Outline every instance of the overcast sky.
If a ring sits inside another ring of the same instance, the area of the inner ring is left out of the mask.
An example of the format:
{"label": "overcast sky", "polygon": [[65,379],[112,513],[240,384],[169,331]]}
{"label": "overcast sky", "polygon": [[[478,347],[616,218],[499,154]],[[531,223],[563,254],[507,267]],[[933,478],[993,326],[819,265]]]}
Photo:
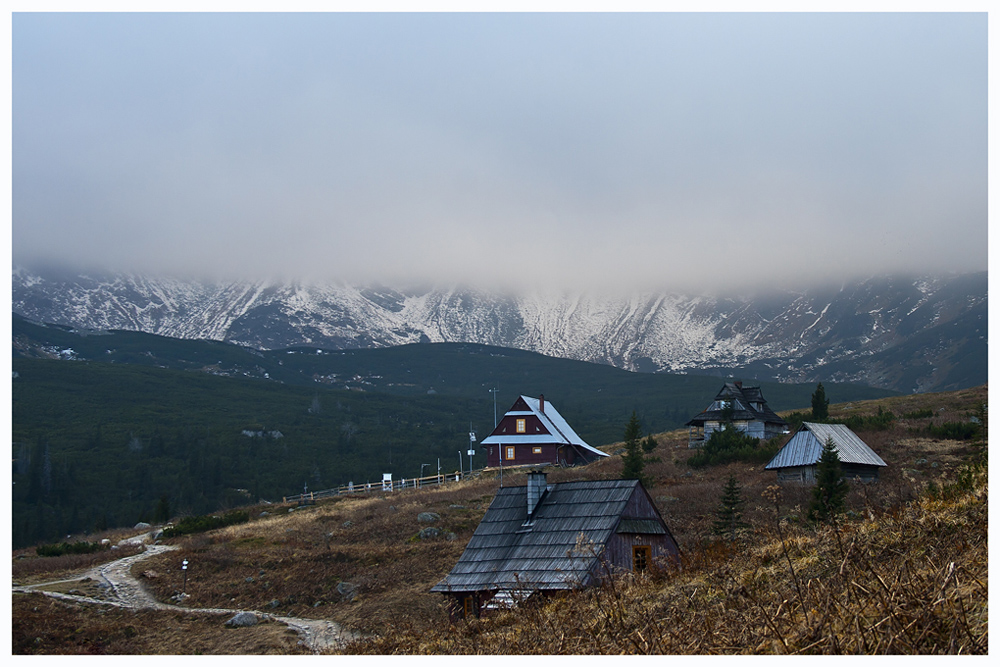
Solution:
{"label": "overcast sky", "polygon": [[223,277],[341,278],[395,283],[427,280],[684,289],[745,282],[789,285],[861,274],[985,270],[987,266],[987,14],[15,14],[12,23],[12,247],[14,264],[42,262]]}

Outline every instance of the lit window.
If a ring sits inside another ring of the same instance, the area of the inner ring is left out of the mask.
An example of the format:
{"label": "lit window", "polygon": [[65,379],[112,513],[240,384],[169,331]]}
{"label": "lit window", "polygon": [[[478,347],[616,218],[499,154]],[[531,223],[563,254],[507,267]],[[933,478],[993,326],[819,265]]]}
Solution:
{"label": "lit window", "polygon": [[520,434],[526,432],[526,419],[516,419],[516,432]]}
{"label": "lit window", "polygon": [[652,560],[651,556],[652,548],[648,545],[635,545],[633,548],[633,572],[643,572],[648,568]]}
{"label": "lit window", "polygon": [[509,460],[513,460],[515,457],[515,447],[511,446],[507,446],[509,447],[506,447],[506,459]]}
{"label": "lit window", "polygon": [[542,454],[542,447],[533,447],[532,451],[534,455],[535,454]]}

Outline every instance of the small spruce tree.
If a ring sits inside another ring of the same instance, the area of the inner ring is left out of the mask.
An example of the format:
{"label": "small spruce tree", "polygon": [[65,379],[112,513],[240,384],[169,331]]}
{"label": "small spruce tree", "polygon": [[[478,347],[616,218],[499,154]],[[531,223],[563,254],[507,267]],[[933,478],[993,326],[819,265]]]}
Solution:
{"label": "small spruce tree", "polygon": [[644,471],[645,463],[641,443],[641,429],[636,412],[634,410],[625,430],[624,436],[626,451],[623,457],[623,465],[622,478],[627,479],[637,479],[644,482]]}
{"label": "small spruce tree", "polygon": [[735,540],[738,531],[745,530],[749,526],[741,520],[742,512],[741,508],[745,502],[741,494],[741,490],[734,476],[730,475],[729,479],[723,490],[723,494],[720,501],[720,505],[716,512],[716,519],[713,524],[713,533],[719,535],[727,535],[730,541]]}
{"label": "small spruce tree", "polygon": [[171,517],[171,511],[169,501],[169,497],[165,494],[160,496],[153,518],[155,523],[166,523]]}
{"label": "small spruce tree", "polygon": [[823,448],[816,470],[816,484],[809,507],[808,514],[810,520],[832,523],[837,515],[843,511],[845,498],[849,488],[847,481],[843,479],[839,455],[833,442],[832,438],[828,438]]}
{"label": "small spruce tree", "polygon": [[828,407],[830,402],[826,397],[824,388],[822,383],[818,383],[816,390],[812,395],[812,420],[816,422],[821,422],[827,419],[829,415]]}
{"label": "small spruce tree", "polygon": [[650,453],[659,445],[651,433],[642,443],[642,448],[645,453]]}

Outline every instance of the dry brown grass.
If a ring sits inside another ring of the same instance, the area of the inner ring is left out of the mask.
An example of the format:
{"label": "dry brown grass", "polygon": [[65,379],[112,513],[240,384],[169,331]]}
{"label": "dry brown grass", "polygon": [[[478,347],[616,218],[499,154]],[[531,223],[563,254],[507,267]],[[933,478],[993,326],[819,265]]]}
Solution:
{"label": "dry brown grass", "polygon": [[229,616],[155,611],[138,612],[111,607],[99,607],[69,603],[36,594],[14,596],[12,604],[12,653],[16,655],[93,655],[108,654],[179,655],[306,654],[310,652],[299,644],[298,634],[283,624],[272,622],[246,628],[229,628],[224,625]]}
{"label": "dry brown grass", "polygon": [[[170,540],[182,549],[141,563],[139,571],[154,570],[157,576],[144,583],[163,602],[184,586],[180,560],[189,559],[186,606],[255,609],[282,615],[330,619],[372,636],[350,650],[371,653],[593,653],[912,652],[985,651],[986,628],[985,485],[963,505],[954,499],[936,505],[923,497],[929,481],[941,486],[957,478],[959,466],[974,451],[969,443],[931,439],[909,431],[931,420],[900,421],[887,431],[858,432],[889,464],[879,484],[852,486],[845,525],[839,533],[816,531],[800,519],[809,499],[809,489],[785,487],[777,512],[760,494],[776,480],[762,465],[734,464],[698,470],[688,467],[687,431],[657,434],[659,462],[648,465],[649,490],[684,553],[685,570],[650,580],[616,582],[615,589],[592,590],[469,624],[450,625],[444,598],[428,591],[458,559],[500,484],[491,477],[437,487],[320,502],[306,508],[268,507],[273,515],[208,533]],[[898,414],[932,408],[936,422],[962,420],[986,395],[985,387],[947,394],[919,395],[831,407],[832,414],[874,414],[880,405]],[[755,532],[734,550],[709,532],[726,478],[735,474],[747,502],[744,516]],[[615,456],[582,468],[550,469],[549,481],[618,478],[622,460]],[[71,644],[33,628],[37,620],[19,603],[14,612],[22,635],[43,638],[22,652],[61,652]],[[81,606],[71,613],[108,629],[133,617]],[[417,539],[421,511],[435,511],[442,517],[434,526],[456,538]],[[506,470],[504,485],[524,485],[523,472]],[[356,587],[356,597],[349,601],[336,591],[342,581]],[[112,652],[154,652],[147,648],[122,642]],[[211,637],[217,629],[192,620],[187,627]],[[234,653],[260,653],[254,639]],[[157,635],[155,621],[142,630],[151,642]],[[220,630],[227,641],[251,636]],[[177,640],[164,629],[163,643]],[[918,635],[901,629],[920,626]],[[84,641],[75,652],[88,651]]]}
{"label": "dry brown grass", "polygon": [[788,524],[762,529],[736,546],[718,542],[687,557],[682,568],[650,577],[622,577],[599,589],[584,591],[483,619],[419,630],[400,629],[351,645],[347,652],[377,654],[621,654],[985,654],[988,648],[987,489],[983,474],[974,491],[943,503],[924,499],[870,520],[860,520],[816,531]]}
{"label": "dry brown grass", "polygon": [[[191,597],[184,603],[191,607],[222,607],[265,610],[284,615],[331,619],[363,632],[374,632],[410,617],[436,618],[444,614],[442,597],[428,590],[448,572],[476,528],[498,485],[494,479],[456,483],[436,488],[389,493],[367,498],[347,498],[288,511],[287,507],[262,520],[176,541],[183,550],[143,562],[143,570],[153,568],[159,576],[146,584],[162,600],[183,588],[183,574],[178,566],[185,557],[190,561],[186,591]],[[429,524],[443,531],[441,536],[421,541],[416,535]],[[336,589],[344,581],[356,587],[355,599],[349,602]],[[425,511],[437,512],[442,518],[433,524],[419,523],[416,515]]]}
{"label": "dry brown grass", "polygon": [[33,550],[21,550],[15,553],[12,562],[12,577],[15,584],[28,585],[33,583],[69,577],[107,562],[130,556],[141,552],[142,548],[135,546],[126,546],[117,549],[85,554],[69,554],[53,557],[38,557]]}

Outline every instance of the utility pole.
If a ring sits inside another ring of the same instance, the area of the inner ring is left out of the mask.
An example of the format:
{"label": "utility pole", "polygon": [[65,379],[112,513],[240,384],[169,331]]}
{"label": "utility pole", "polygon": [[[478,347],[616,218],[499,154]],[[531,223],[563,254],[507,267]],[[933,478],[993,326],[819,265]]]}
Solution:
{"label": "utility pole", "polygon": [[470,421],[469,440],[469,448],[467,452],[469,459],[470,464],[469,467],[469,472],[471,473],[473,469],[473,458],[475,451],[476,435],[472,428],[472,424]]}

